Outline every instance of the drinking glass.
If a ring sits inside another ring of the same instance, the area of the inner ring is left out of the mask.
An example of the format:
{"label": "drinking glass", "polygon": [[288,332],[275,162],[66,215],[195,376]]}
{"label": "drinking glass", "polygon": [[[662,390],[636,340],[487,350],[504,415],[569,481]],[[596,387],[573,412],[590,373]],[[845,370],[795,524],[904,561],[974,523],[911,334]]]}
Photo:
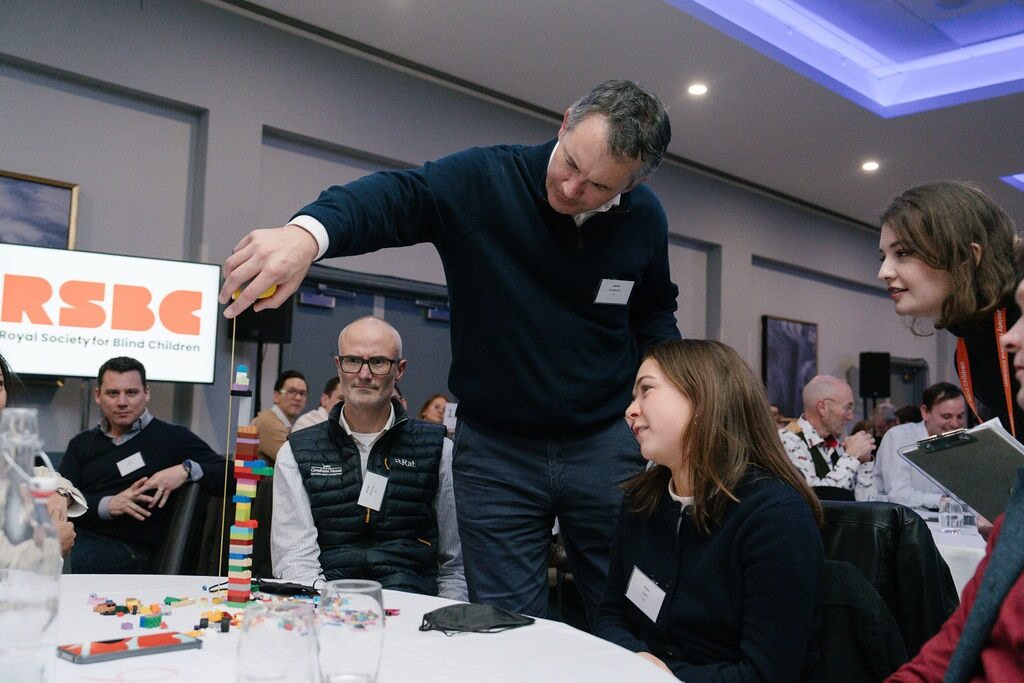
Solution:
{"label": "drinking glass", "polygon": [[366,580],[335,580],[327,583],[318,608],[319,636],[319,662],[322,683],[375,683],[379,667],[384,636],[384,615],[381,586],[378,582]]}
{"label": "drinking glass", "polygon": [[940,504],[939,513],[939,520],[940,528],[943,533],[955,534],[960,532],[963,526],[965,509],[963,504],[951,498],[944,498]]}
{"label": "drinking glass", "polygon": [[240,630],[237,654],[237,683],[262,683],[269,682],[294,683],[308,683],[317,679],[317,643],[313,607],[311,603],[286,602],[282,603],[254,603],[246,608]]}

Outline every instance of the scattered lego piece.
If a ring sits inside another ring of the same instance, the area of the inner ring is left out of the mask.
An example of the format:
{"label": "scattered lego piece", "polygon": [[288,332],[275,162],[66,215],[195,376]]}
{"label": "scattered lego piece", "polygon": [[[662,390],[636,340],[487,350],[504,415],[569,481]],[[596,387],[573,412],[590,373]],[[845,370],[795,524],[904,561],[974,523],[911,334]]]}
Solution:
{"label": "scattered lego piece", "polygon": [[124,630],[131,630],[135,627],[133,623],[129,621],[126,621],[121,624],[121,629]]}
{"label": "scattered lego piece", "polygon": [[158,626],[162,629],[168,629],[169,627],[166,621],[161,621],[160,626]]}
{"label": "scattered lego piece", "polygon": [[140,627],[145,628],[158,628],[162,621],[162,617],[159,613],[155,615],[146,615],[140,616]]}
{"label": "scattered lego piece", "polygon": [[209,627],[209,619],[206,617],[202,617],[199,622],[199,624],[198,628],[205,629]]}
{"label": "scattered lego piece", "polygon": [[220,632],[225,633],[229,632],[230,628],[230,621],[221,621],[220,624]]}
{"label": "scattered lego piece", "polygon": [[400,616],[400,608],[385,608],[385,616]]}
{"label": "scattered lego piece", "polygon": [[170,606],[176,603],[180,603],[183,599],[179,598],[169,596],[166,596],[163,601],[164,604]]}

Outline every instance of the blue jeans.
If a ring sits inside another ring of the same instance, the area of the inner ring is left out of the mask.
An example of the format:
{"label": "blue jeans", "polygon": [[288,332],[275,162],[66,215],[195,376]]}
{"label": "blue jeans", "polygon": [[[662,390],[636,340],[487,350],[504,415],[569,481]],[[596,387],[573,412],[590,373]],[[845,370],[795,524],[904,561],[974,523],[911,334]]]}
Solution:
{"label": "blue jeans", "polygon": [[547,561],[553,523],[557,515],[570,566],[589,620],[605,589],[611,545],[622,498],[621,483],[642,471],[645,464],[634,437],[623,419],[604,427],[567,436],[543,438],[512,436],[459,421],[454,438],[453,477],[458,521],[470,600],[540,617],[546,616],[548,591]]}
{"label": "blue jeans", "polygon": [[112,537],[96,534],[84,529],[76,529],[76,538],[69,557],[71,572],[77,574],[105,573],[120,574],[135,574],[148,572],[153,549],[123,541]]}

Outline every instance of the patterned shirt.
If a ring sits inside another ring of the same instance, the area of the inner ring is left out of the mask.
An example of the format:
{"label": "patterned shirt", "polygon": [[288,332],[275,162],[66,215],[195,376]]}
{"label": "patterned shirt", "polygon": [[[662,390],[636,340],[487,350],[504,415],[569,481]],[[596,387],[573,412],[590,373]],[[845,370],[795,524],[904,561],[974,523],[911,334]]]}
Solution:
{"label": "patterned shirt", "polygon": [[[853,491],[857,501],[870,500],[873,493],[873,479],[874,465],[872,461],[862,463],[856,458],[847,454],[840,443],[833,448],[826,445],[824,439],[807,420],[802,417],[796,423],[800,431],[794,431],[788,427],[780,430],[780,437],[789,458],[804,476],[809,486],[830,486]],[[821,479],[816,474],[810,450],[816,446],[832,469]],[[838,454],[838,459],[832,464],[832,454]]]}

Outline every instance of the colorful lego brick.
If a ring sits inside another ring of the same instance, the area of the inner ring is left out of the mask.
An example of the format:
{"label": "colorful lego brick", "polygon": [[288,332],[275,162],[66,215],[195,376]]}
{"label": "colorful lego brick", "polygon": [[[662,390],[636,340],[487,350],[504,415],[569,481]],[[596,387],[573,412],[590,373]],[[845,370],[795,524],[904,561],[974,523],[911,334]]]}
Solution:
{"label": "colorful lego brick", "polygon": [[164,605],[173,605],[180,602],[183,599],[179,598],[170,596],[166,596],[163,601]]}
{"label": "colorful lego brick", "polygon": [[258,522],[254,520],[248,520],[244,521],[240,520],[236,520],[235,526],[243,528],[255,529],[258,525]]}
{"label": "colorful lego brick", "polygon": [[135,627],[133,623],[129,621],[124,621],[126,622],[122,622],[121,627],[122,630],[131,630]]}
{"label": "colorful lego brick", "polygon": [[149,614],[140,616],[140,628],[158,628],[163,620],[162,615],[158,614]]}

